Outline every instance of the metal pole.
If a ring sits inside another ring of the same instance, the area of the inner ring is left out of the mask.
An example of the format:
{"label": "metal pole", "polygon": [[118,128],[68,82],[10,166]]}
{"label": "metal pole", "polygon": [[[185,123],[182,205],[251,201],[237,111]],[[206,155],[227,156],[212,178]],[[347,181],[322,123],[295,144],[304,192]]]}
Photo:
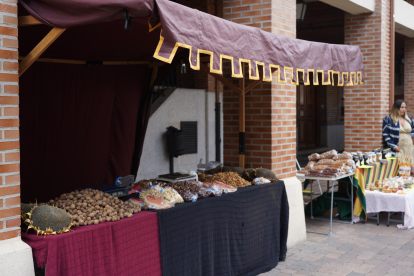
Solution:
{"label": "metal pole", "polygon": [[216,161],[221,162],[221,115],[221,104],[219,101],[215,103],[215,126],[216,146]]}
{"label": "metal pole", "polygon": [[175,157],[171,156],[170,157],[170,174],[173,174],[174,172],[174,165],[173,162],[174,164],[174,159],[173,158]]}

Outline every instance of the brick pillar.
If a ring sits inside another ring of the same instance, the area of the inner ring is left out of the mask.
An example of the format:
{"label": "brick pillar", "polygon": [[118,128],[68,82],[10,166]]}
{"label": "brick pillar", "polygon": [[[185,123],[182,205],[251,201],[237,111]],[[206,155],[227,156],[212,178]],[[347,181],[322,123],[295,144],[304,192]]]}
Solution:
{"label": "brick pillar", "polygon": [[408,113],[412,118],[414,115],[414,38],[405,40],[404,55],[404,99],[406,102],[408,109]]}
{"label": "brick pillar", "polygon": [[355,15],[345,14],[345,44],[347,44],[359,46],[364,57],[365,79],[365,84],[361,85],[344,88],[345,108],[345,150],[350,151],[362,150],[363,151],[369,151],[382,145],[382,121],[385,116],[389,114],[389,65],[390,59],[389,55],[390,47],[390,6],[389,1],[376,0],[375,12],[368,14]]}
{"label": "brick pillar", "polygon": [[[280,179],[295,176],[296,140],[296,86],[288,84],[278,84],[276,80],[271,83],[263,83],[255,89],[247,94],[245,99],[246,115],[246,168],[266,167],[273,170]],[[223,18],[238,23],[260,28],[266,31],[296,38],[296,0],[283,1],[271,0],[244,0],[240,1],[223,0]],[[224,159],[225,165],[238,166],[238,145],[239,99],[238,95],[225,87],[223,98],[224,128]],[[225,70],[229,78],[230,67]],[[235,85],[239,83],[234,80]],[[247,80],[246,85],[251,81]]]}
{"label": "brick pillar", "polygon": [[17,38],[18,34],[17,23],[17,1],[1,1],[0,9],[2,13],[0,16],[2,23],[0,29],[1,48],[0,53],[1,68],[0,77],[0,107],[1,111],[0,120],[0,185],[0,240],[4,240],[14,238],[20,236],[20,176],[19,125],[18,67],[18,42]]}

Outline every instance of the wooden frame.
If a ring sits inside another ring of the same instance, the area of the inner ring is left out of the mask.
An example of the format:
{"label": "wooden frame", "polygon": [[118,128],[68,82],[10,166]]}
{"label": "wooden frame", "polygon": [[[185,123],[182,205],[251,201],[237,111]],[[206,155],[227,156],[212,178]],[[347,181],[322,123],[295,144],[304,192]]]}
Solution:
{"label": "wooden frame", "polygon": [[[77,64],[82,65],[87,64],[87,61],[75,60],[40,58],[38,57],[67,29],[54,27],[38,44],[26,57],[19,57],[20,62],[19,69],[19,78],[35,61],[44,62],[70,64]],[[234,92],[239,93],[239,132],[243,134],[245,133],[245,95],[262,82],[262,77],[258,80],[253,81],[249,85],[245,86],[245,64],[242,62],[242,72],[243,78],[239,79],[239,86],[237,86],[219,74],[211,73],[209,67],[202,63],[200,63],[200,69],[209,74],[226,86],[233,90]],[[164,62],[138,61],[102,61],[102,65],[142,65],[146,64],[152,68],[153,66],[149,89],[153,86],[158,72],[158,67],[164,65]],[[43,23],[32,16],[20,16],[18,19],[18,27],[38,25]],[[239,166],[243,168],[245,164],[245,154],[239,154]],[[201,62],[210,63],[210,58],[208,57],[201,58]],[[239,146],[244,148],[244,141],[239,141]]]}
{"label": "wooden frame", "polygon": [[28,16],[19,16],[18,19],[18,27],[29,26],[34,25],[38,25],[43,23],[41,22],[32,16],[30,15]]}

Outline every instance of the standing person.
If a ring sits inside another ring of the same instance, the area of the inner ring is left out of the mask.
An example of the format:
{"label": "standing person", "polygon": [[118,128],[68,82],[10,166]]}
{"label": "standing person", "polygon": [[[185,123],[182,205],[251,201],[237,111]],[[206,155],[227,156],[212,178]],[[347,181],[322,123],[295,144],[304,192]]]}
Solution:
{"label": "standing person", "polygon": [[408,116],[406,109],[406,103],[402,100],[398,100],[394,102],[392,109],[391,107],[389,116],[386,116],[383,121],[383,138],[390,149],[394,152],[397,157],[401,155],[406,155],[412,158],[414,157],[414,148],[412,139],[414,136],[414,122],[412,118]]}

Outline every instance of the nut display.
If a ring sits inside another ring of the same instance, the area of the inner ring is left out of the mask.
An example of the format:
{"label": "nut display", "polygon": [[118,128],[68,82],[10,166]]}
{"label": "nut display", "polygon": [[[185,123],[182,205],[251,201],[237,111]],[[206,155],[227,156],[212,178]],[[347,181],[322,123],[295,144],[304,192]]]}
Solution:
{"label": "nut display", "polygon": [[86,189],[81,191],[76,190],[70,193],[64,194],[54,200],[50,200],[47,204],[63,209],[72,216],[74,226],[79,226],[97,224],[104,221],[117,221],[124,218],[132,217],[132,214],[137,213],[141,211],[141,207],[133,204],[129,202],[125,202],[119,199],[101,191],[90,189]]}
{"label": "nut display", "polygon": [[180,182],[175,182],[163,183],[159,185],[166,187],[170,187],[177,191],[182,197],[185,201],[192,201],[189,194],[185,194],[186,191],[190,192],[192,196],[197,195],[199,191],[200,187],[195,182],[191,181],[184,181]]}
{"label": "nut display", "polygon": [[252,183],[240,177],[237,173],[233,172],[226,172],[222,173],[218,173],[214,175],[207,181],[212,182],[216,181],[224,183],[231,186],[238,187],[243,187],[250,186],[251,184]]}
{"label": "nut display", "polygon": [[140,196],[139,194],[140,199],[145,199],[145,197],[150,196],[154,196],[161,197],[161,195],[160,191],[156,189],[151,189],[151,188],[149,189],[141,190]]}
{"label": "nut display", "polygon": [[198,193],[198,197],[201,198],[205,198],[211,196],[212,194],[211,190],[209,188],[205,188],[203,187],[199,189]]}

